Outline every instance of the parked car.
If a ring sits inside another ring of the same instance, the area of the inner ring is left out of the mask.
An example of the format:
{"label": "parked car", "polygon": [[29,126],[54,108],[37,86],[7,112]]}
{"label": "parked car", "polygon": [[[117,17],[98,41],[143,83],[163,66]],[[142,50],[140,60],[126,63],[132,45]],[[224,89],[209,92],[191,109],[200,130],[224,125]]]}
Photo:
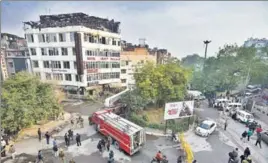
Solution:
{"label": "parked car", "polygon": [[196,128],[195,132],[196,134],[202,136],[207,137],[215,131],[217,126],[216,122],[211,120],[205,120]]}
{"label": "parked car", "polygon": [[268,130],[266,131],[265,131],[261,133],[262,137],[262,141],[266,143],[267,145],[268,143]]}
{"label": "parked car", "polygon": [[238,110],[236,114],[236,119],[241,122],[244,123],[246,123],[248,120],[250,123],[254,121],[254,118],[252,114],[247,112],[243,110]]}

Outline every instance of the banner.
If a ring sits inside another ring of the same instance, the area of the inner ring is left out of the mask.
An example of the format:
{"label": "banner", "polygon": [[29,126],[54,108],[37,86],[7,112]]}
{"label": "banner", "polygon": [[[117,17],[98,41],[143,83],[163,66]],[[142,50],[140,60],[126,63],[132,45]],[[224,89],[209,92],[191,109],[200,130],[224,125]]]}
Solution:
{"label": "banner", "polygon": [[165,109],[164,118],[165,120],[172,119],[182,118],[189,117],[193,115],[194,103],[194,101],[181,101],[183,102],[179,102],[167,103],[165,105]]}

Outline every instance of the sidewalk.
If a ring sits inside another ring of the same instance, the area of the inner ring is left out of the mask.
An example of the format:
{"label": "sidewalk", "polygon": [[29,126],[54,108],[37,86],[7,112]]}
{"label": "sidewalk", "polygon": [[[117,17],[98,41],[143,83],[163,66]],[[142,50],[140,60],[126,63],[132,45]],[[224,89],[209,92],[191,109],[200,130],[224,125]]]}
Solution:
{"label": "sidewalk", "polygon": [[145,130],[147,135],[159,136],[168,137],[166,136],[171,136],[172,131],[168,129],[166,135],[163,130],[148,128],[146,126]]}
{"label": "sidewalk", "polygon": [[267,163],[268,161],[268,156],[267,152],[268,150],[268,146],[263,142],[262,141],[262,146],[261,150],[260,148],[255,146],[256,138],[256,133],[252,136],[250,142],[246,141],[246,143],[244,143],[240,140],[241,136],[242,133],[246,130],[248,130],[249,129],[244,126],[246,125],[241,124],[238,122],[231,120],[229,120],[229,124],[225,133],[227,133],[232,140],[239,145],[241,151],[245,151],[243,150],[248,146],[251,152],[252,158],[256,163]]}

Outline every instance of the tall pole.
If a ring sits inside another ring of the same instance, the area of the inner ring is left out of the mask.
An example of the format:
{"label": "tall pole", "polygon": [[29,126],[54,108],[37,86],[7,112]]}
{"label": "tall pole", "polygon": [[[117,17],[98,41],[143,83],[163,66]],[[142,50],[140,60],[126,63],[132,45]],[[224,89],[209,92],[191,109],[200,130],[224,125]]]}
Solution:
{"label": "tall pole", "polygon": [[205,45],[205,61],[207,57],[207,50],[208,44],[212,41],[210,40],[211,41],[206,40],[204,41],[203,41]]}

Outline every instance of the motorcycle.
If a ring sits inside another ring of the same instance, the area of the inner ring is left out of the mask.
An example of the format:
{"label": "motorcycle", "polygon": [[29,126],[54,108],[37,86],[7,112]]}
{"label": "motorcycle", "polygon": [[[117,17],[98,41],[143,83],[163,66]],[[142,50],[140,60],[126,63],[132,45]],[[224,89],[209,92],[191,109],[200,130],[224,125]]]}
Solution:
{"label": "motorcycle", "polygon": [[161,160],[156,159],[156,157],[153,157],[152,161],[150,162],[153,163],[168,163],[168,161],[165,157]]}

